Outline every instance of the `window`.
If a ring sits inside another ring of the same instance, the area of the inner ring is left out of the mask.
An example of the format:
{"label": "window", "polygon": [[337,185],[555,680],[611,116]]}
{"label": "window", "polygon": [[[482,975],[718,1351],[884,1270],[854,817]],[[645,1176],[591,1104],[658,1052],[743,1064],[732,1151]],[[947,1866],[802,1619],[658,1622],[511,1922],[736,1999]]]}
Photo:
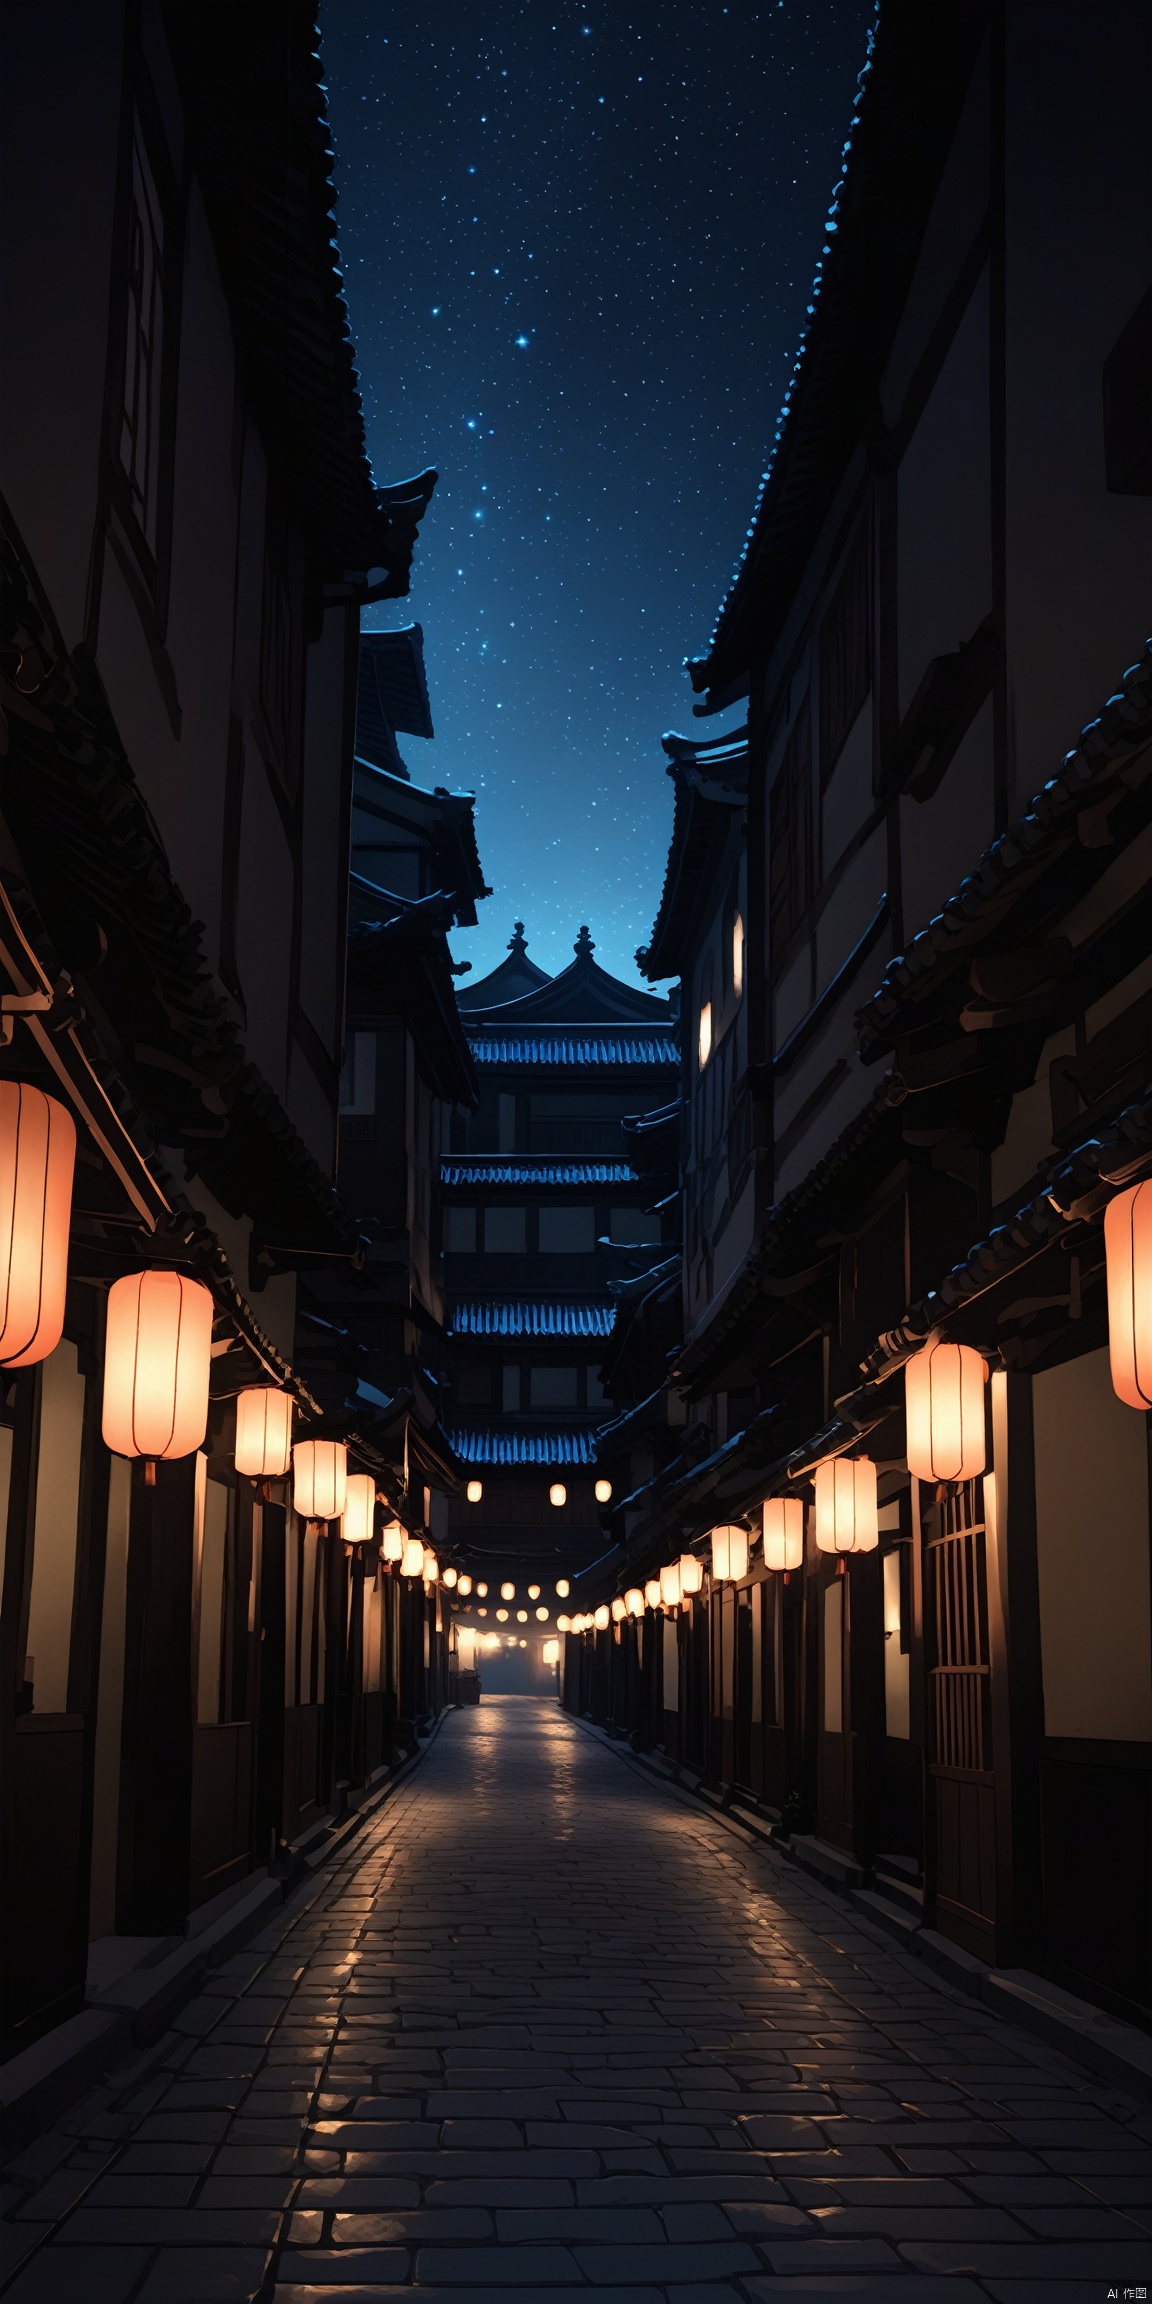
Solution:
{"label": "window", "polygon": [[163,323],[164,222],[154,177],[138,125],[133,145],[129,217],[127,333],[119,455],[136,521],[153,558],[157,551],[161,410],[160,405]]}
{"label": "window", "polygon": [[648,1211],[635,1207],[611,1209],[609,1238],[614,1246],[655,1245],[661,1241],[660,1217],[655,1211]]}
{"label": "window", "polygon": [[447,1253],[458,1254],[475,1254],[477,1246],[477,1213],[474,1208],[449,1205],[444,1209],[443,1232],[444,1248]]}
{"label": "window", "polygon": [[539,1253],[591,1253],[595,1248],[595,1213],[592,1207],[542,1207],[539,1212]]}
{"label": "window", "polygon": [[530,1373],[530,1401],[533,1409],[575,1409],[577,1405],[577,1369],[564,1367],[535,1366]]}
{"label": "window", "polygon": [[732,936],[732,983],[734,995],[738,999],[742,998],[744,971],[744,926],[741,915],[737,912],[733,921]]}
{"label": "window", "polygon": [[809,702],[806,697],[789,736],[770,797],[770,924],[773,965],[777,962],[808,909],[812,886],[811,788],[811,736]]}
{"label": "window", "polygon": [[376,1037],[374,1033],[356,1031],[350,1035],[341,1074],[339,1109],[342,1114],[366,1115],[374,1113],[376,1101]]}
{"label": "window", "polygon": [[857,532],[840,583],[820,628],[819,647],[821,785],[826,785],[845,741],[871,688],[871,634],[870,529],[865,522]]}
{"label": "window", "polygon": [[522,1207],[489,1207],[484,1214],[484,1252],[491,1254],[517,1254],[526,1252],[526,1210]]}
{"label": "window", "polygon": [[502,1369],[502,1407],[505,1413],[517,1413],[520,1408],[520,1370],[518,1365],[505,1364]]}
{"label": "window", "polygon": [[698,1054],[699,1068],[703,1071],[709,1060],[712,1048],[712,1007],[711,1000],[703,1003],[700,1010],[698,1036]]}

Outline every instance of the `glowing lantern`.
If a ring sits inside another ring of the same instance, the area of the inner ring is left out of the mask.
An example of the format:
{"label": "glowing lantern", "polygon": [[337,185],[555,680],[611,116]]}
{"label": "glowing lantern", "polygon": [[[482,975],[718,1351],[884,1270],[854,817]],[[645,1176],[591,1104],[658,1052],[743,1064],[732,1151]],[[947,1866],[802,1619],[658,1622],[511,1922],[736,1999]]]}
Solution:
{"label": "glowing lantern", "polygon": [[734,995],[738,999],[742,996],[744,968],[744,928],[741,915],[737,913],[734,919],[732,934],[732,978]]}
{"label": "glowing lantern", "polygon": [[516,1620],[521,1623],[526,1623],[528,1619],[527,1609],[521,1608],[516,1610]]}
{"label": "glowing lantern", "polygon": [[1108,1205],[1104,1214],[1111,1382],[1119,1399],[1133,1408],[1142,1409],[1152,1405],[1152,1191],[1145,1182],[1117,1195]]}
{"label": "glowing lantern", "polygon": [[542,1651],[542,1660],[545,1665],[554,1666],[559,1663],[560,1649],[559,1639],[552,1638],[544,1641]]}
{"label": "glowing lantern", "polygon": [[439,1565],[435,1552],[427,1547],[423,1548],[423,1576],[429,1583],[435,1583],[439,1577]]}
{"label": "glowing lantern", "polygon": [[405,1541],[401,1561],[401,1574],[407,1578],[422,1577],[424,1572],[424,1547],[418,1538],[408,1537]]}
{"label": "glowing lantern", "polygon": [[743,1526],[727,1524],[714,1528],[711,1532],[712,1577],[716,1581],[740,1581],[748,1574],[749,1542],[748,1532]]}
{"label": "glowing lantern", "polygon": [[447,1588],[452,1589],[458,1585],[458,1572],[453,1566],[448,1566],[443,1570],[442,1581]]}
{"label": "glowing lantern", "polygon": [[292,1396],[284,1391],[264,1387],[242,1390],[238,1396],[236,1406],[236,1435],[234,1460],[237,1473],[252,1478],[279,1478],[287,1472],[291,1459]]}
{"label": "glowing lantern", "polygon": [[627,1615],[626,1605],[622,1596],[616,1596],[611,1603],[611,1615],[614,1623],[620,1623]]}
{"label": "glowing lantern", "polygon": [[562,1614],[557,1616],[557,1629],[559,1632],[566,1633],[572,1629],[572,1620],[567,1614]]}
{"label": "glowing lantern", "polygon": [[645,1596],[643,1590],[634,1587],[629,1589],[624,1595],[625,1605],[628,1615],[635,1619],[643,1615],[645,1604]]}
{"label": "glowing lantern", "polygon": [[479,1617],[483,1618],[487,1618],[488,1611],[486,1607],[481,1605],[478,1608],[477,1612]]}
{"label": "glowing lantern", "polygon": [[541,1605],[536,1608],[535,1613],[537,1621],[542,1622],[548,1622],[549,1611],[546,1606]]}
{"label": "glowing lantern", "polygon": [[299,1516],[308,1520],[322,1521],[340,1518],[344,1512],[347,1480],[347,1452],[344,1443],[328,1440],[297,1443],[293,1450],[294,1508]]}
{"label": "glowing lantern", "polygon": [[496,1617],[498,1622],[508,1622],[509,1612],[506,1607],[499,1607],[496,1611]]}
{"label": "glowing lantern", "polygon": [[661,1602],[666,1607],[673,1608],[679,1605],[681,1598],[681,1588],[679,1564],[677,1562],[663,1568],[660,1573]]}
{"label": "glowing lantern", "polygon": [[184,1457],[200,1448],[207,1428],[213,1299],[203,1284],[170,1270],[152,1269],[116,1280],[108,1292],[102,1428],[105,1445],[115,1454],[159,1459]]}
{"label": "glowing lantern", "polygon": [[549,1500],[552,1506],[559,1508],[565,1506],[567,1499],[566,1488],[563,1483],[558,1482],[551,1485],[549,1491]]}
{"label": "glowing lantern", "polygon": [[610,1610],[606,1604],[602,1604],[594,1611],[593,1622],[595,1629],[599,1631],[607,1629],[610,1623]]}
{"label": "glowing lantern", "polygon": [[700,1593],[703,1585],[703,1563],[695,1554],[686,1554],[681,1556],[678,1563],[682,1596],[687,1597]]}
{"label": "glowing lantern", "polygon": [[531,1584],[528,1588],[528,1595],[529,1599],[535,1601],[539,1599],[541,1589],[538,1584]]}
{"label": "glowing lantern", "polygon": [[612,1483],[608,1480],[603,1478],[597,1480],[594,1487],[594,1493],[596,1501],[601,1504],[606,1504],[612,1497]]}
{"label": "glowing lantern", "polygon": [[762,1509],[764,1561],[769,1570],[789,1572],[799,1569],[803,1563],[804,1540],[804,1504],[799,1497],[778,1497],[765,1500]]}
{"label": "glowing lantern", "polygon": [[466,1493],[467,1501],[471,1504],[478,1504],[483,1498],[483,1483],[476,1478],[467,1482]]}
{"label": "glowing lantern", "polygon": [[472,1578],[466,1573],[460,1573],[458,1581],[458,1590],[461,1595],[466,1597],[472,1592],[473,1586]]}
{"label": "glowing lantern", "polygon": [[660,1607],[662,1597],[659,1579],[649,1579],[646,1583],[644,1589],[644,1598],[646,1607],[654,1609]]}
{"label": "glowing lantern", "polygon": [[816,1514],[816,1544],[821,1551],[839,1554],[872,1551],[878,1544],[877,1473],[875,1463],[866,1457],[855,1459],[840,1457],[824,1461],[815,1472]]}
{"label": "glowing lantern", "polygon": [[501,1584],[500,1591],[500,1598],[508,1602],[516,1597],[516,1589],[515,1584],[509,1581]]}
{"label": "glowing lantern", "polygon": [[568,1580],[562,1578],[557,1581],[555,1587],[556,1595],[560,1598],[568,1598],[570,1591],[570,1584]]}
{"label": "glowing lantern", "polygon": [[356,1474],[347,1476],[344,1511],[341,1517],[341,1532],[345,1541],[352,1544],[366,1543],[372,1538],[376,1496],[374,1480],[369,1475]]}
{"label": "glowing lantern", "polygon": [[705,1002],[699,1011],[698,1040],[698,1064],[701,1071],[705,1068],[710,1058],[712,1047],[712,1009],[711,1002]]}
{"label": "glowing lantern", "polygon": [[945,1342],[930,1344],[906,1363],[905,1373],[908,1470],[923,1481],[965,1481],[982,1473],[986,1459],[984,1389],[988,1371],[982,1356],[971,1347]]}
{"label": "glowing lantern", "polygon": [[479,1582],[476,1586],[477,1595],[481,1598],[487,1598],[488,1594],[488,1586],[486,1582]]}
{"label": "glowing lantern", "polygon": [[0,1363],[18,1368],[46,1359],[61,1339],[65,1308],[68,1246],[76,1137],[72,1116],[57,1100],[22,1082],[0,1081]]}
{"label": "glowing lantern", "polygon": [[385,1526],[382,1533],[381,1556],[386,1562],[400,1562],[403,1556],[405,1540],[403,1531],[399,1523],[391,1522]]}

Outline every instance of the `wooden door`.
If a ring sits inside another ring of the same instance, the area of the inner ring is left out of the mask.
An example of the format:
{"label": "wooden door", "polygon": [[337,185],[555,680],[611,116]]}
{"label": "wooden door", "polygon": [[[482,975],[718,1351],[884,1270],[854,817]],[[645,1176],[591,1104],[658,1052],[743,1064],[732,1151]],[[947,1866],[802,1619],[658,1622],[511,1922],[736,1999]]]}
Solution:
{"label": "wooden door", "polygon": [[995,1959],[996,1887],[996,1829],[987,1571],[981,1484],[972,1481],[943,1493],[925,1516],[925,1629],[926,1633],[929,1815],[925,1902],[935,1928],[978,1956]]}

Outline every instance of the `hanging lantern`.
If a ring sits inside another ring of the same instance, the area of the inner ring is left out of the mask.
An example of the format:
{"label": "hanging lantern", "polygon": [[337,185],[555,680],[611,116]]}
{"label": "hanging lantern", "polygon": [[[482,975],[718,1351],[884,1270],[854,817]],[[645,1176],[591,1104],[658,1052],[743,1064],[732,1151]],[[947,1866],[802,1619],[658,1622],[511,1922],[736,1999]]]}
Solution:
{"label": "hanging lantern", "polygon": [[505,1607],[499,1607],[496,1611],[496,1617],[498,1622],[504,1623],[508,1621],[509,1617],[509,1610]]}
{"label": "hanging lantern", "polygon": [[749,1554],[749,1533],[743,1526],[729,1524],[716,1527],[711,1532],[712,1575],[715,1582],[740,1581],[748,1574]]}
{"label": "hanging lantern", "polygon": [[798,1496],[768,1498],[762,1506],[763,1547],[765,1566],[773,1571],[791,1572],[802,1567],[804,1546],[804,1503]]}
{"label": "hanging lantern", "polygon": [[466,1485],[466,1500],[471,1504],[478,1504],[483,1498],[483,1483],[478,1479],[472,1479]]}
{"label": "hanging lantern", "polygon": [[458,1586],[458,1571],[452,1566],[448,1566],[443,1571],[441,1580],[448,1589],[452,1589]]}
{"label": "hanging lantern", "polygon": [[560,1652],[559,1641],[554,1638],[544,1641],[542,1649],[542,1661],[547,1666],[555,1666],[559,1661]]}
{"label": "hanging lantern", "polygon": [[980,1475],[986,1463],[984,1387],[988,1371],[981,1354],[971,1347],[941,1341],[927,1346],[905,1364],[905,1383],[908,1471],[923,1481],[965,1481]]}
{"label": "hanging lantern", "polygon": [[116,1455],[154,1459],[180,1458],[196,1451],[204,1442],[208,1411],[213,1303],[209,1290],[199,1282],[171,1270],[153,1269],[118,1279],[108,1291],[102,1428],[105,1445]]}
{"label": "hanging lantern", "polygon": [[458,1590],[461,1596],[466,1597],[471,1594],[473,1587],[473,1579],[466,1573],[460,1573],[458,1581]]}
{"label": "hanging lantern", "polygon": [[398,1522],[392,1522],[384,1526],[381,1543],[381,1556],[387,1562],[400,1562],[403,1556],[405,1540],[403,1529]]}
{"label": "hanging lantern", "polygon": [[608,1628],[611,1620],[609,1607],[605,1604],[601,1604],[594,1612],[593,1623],[596,1630],[601,1631]]}
{"label": "hanging lantern", "polygon": [[63,1330],[76,1132],[70,1112],[54,1098],[23,1082],[1,1081],[0,1086],[0,1364],[17,1368],[41,1361],[55,1349]]}
{"label": "hanging lantern", "polygon": [[646,1583],[644,1589],[644,1600],[647,1608],[656,1609],[661,1605],[662,1596],[660,1583],[658,1579],[649,1579]]}
{"label": "hanging lantern", "polygon": [[369,1475],[355,1474],[347,1477],[344,1510],[341,1516],[341,1533],[345,1542],[358,1545],[370,1541],[372,1536],[376,1501],[375,1482]]}
{"label": "hanging lantern", "polygon": [[681,1589],[679,1563],[675,1562],[661,1570],[659,1579],[662,1605],[671,1608],[678,1607],[681,1599]]}
{"label": "hanging lantern", "polygon": [[624,1596],[627,1613],[633,1618],[638,1618],[643,1615],[645,1606],[645,1596],[643,1590],[634,1587],[627,1590]]}
{"label": "hanging lantern", "polygon": [[568,1598],[570,1591],[570,1582],[566,1579],[562,1578],[556,1581],[555,1589],[556,1595],[560,1598]]}
{"label": "hanging lantern", "polygon": [[528,1595],[529,1599],[535,1601],[540,1598],[541,1587],[537,1584],[530,1584],[528,1588]]}
{"label": "hanging lantern", "polygon": [[610,1501],[612,1494],[612,1484],[607,1478],[601,1478],[596,1481],[594,1488],[594,1493],[596,1501],[601,1504],[605,1504]]}
{"label": "hanging lantern", "polygon": [[426,1581],[435,1584],[439,1578],[439,1563],[435,1553],[430,1547],[423,1547],[423,1575]]}
{"label": "hanging lantern", "polygon": [[557,1616],[557,1629],[559,1632],[566,1633],[572,1629],[572,1619],[566,1614],[562,1614]]}
{"label": "hanging lantern", "polygon": [[506,1581],[500,1585],[500,1596],[502,1600],[509,1601],[516,1597],[516,1588],[514,1582]]}
{"label": "hanging lantern", "polygon": [[549,1617],[549,1611],[546,1606],[540,1605],[535,1610],[535,1615],[538,1622],[547,1622]]}
{"label": "hanging lantern", "polygon": [[344,1513],[347,1484],[347,1449],[342,1441],[316,1440],[299,1443],[293,1448],[294,1508],[300,1518],[313,1521],[326,1521],[340,1518]]}
{"label": "hanging lantern", "polygon": [[488,1595],[488,1586],[486,1582],[481,1581],[476,1586],[477,1597],[486,1599]]}
{"label": "hanging lantern", "polygon": [[816,1544],[821,1551],[838,1554],[861,1553],[875,1549],[878,1542],[877,1474],[875,1463],[865,1457],[854,1459],[843,1457],[827,1460],[817,1467],[815,1475],[816,1511]]}
{"label": "hanging lantern", "polygon": [[619,1623],[626,1617],[627,1613],[626,1605],[623,1597],[618,1595],[613,1600],[611,1604],[611,1615],[614,1623]]}
{"label": "hanging lantern", "polygon": [[526,1623],[528,1620],[528,1614],[527,1610],[523,1608],[516,1609],[516,1620],[521,1623]]}
{"label": "hanging lantern", "polygon": [[236,1402],[236,1434],[234,1460],[237,1473],[250,1478],[279,1478],[287,1472],[291,1459],[292,1395],[270,1386],[241,1390]]}
{"label": "hanging lantern", "polygon": [[409,1578],[421,1578],[424,1573],[424,1547],[419,1539],[410,1536],[405,1539],[400,1566],[402,1576]]}
{"label": "hanging lantern", "polygon": [[567,1499],[567,1491],[563,1483],[556,1482],[551,1485],[549,1491],[549,1500],[552,1506],[559,1508],[565,1506]]}
{"label": "hanging lantern", "polygon": [[1119,1400],[1136,1409],[1152,1407],[1152,1187],[1143,1182],[1115,1196],[1104,1213],[1111,1380]]}
{"label": "hanging lantern", "polygon": [[678,1563],[682,1596],[689,1597],[701,1592],[703,1584],[703,1563],[695,1554],[686,1554],[681,1556]]}

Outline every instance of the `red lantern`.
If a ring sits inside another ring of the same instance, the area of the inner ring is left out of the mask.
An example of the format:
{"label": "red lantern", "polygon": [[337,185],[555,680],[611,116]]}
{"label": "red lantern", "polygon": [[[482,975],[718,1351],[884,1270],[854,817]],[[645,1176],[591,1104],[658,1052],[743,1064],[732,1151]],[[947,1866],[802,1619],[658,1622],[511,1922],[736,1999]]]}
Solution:
{"label": "red lantern", "polygon": [[76,1136],[72,1115],[56,1100],[22,1081],[1,1081],[0,1086],[0,1364],[17,1368],[41,1361],[54,1350],[62,1335],[67,1277],[67,1260]]}
{"label": "red lantern", "polygon": [[102,1427],[106,1447],[120,1456],[173,1460],[200,1449],[206,1433],[211,1362],[212,1296],[202,1283],[169,1269],[154,1268],[116,1280],[108,1292]]}

